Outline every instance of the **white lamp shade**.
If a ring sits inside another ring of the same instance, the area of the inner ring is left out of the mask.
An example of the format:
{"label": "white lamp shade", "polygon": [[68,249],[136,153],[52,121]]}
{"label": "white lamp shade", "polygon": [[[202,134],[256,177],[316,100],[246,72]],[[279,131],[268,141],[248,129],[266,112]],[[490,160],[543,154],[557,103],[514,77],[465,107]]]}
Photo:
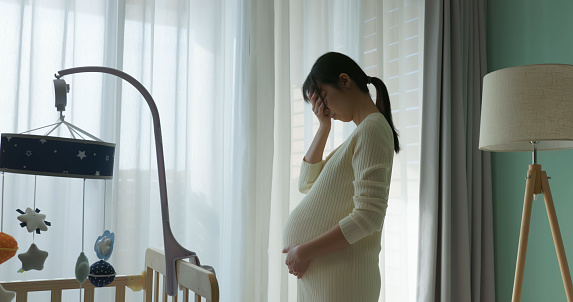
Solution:
{"label": "white lamp shade", "polygon": [[539,142],[537,150],[552,150],[573,148],[573,65],[555,64],[539,64],[507,68],[488,73],[484,78],[483,87],[479,149],[489,151],[533,151],[530,141]]}

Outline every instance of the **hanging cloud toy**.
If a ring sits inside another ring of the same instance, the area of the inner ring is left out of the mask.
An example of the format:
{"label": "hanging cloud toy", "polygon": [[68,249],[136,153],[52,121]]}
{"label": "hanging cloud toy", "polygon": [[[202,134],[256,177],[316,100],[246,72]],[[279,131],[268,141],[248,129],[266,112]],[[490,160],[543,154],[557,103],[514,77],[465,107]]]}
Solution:
{"label": "hanging cloud toy", "polygon": [[108,230],[106,230],[103,235],[98,237],[95,243],[94,247],[94,251],[95,251],[98,258],[103,260],[106,261],[110,258],[112,251],[113,253],[114,237],[114,233],[112,233]]}
{"label": "hanging cloud toy", "polygon": [[35,230],[37,234],[42,233],[39,231],[46,231],[48,230],[47,226],[51,226],[51,222],[45,221],[46,214],[40,214],[40,209],[32,210],[31,208],[27,208],[25,212],[19,209],[15,210],[22,215],[21,215],[16,218],[22,222],[20,225],[22,227],[26,227],[30,233]]}

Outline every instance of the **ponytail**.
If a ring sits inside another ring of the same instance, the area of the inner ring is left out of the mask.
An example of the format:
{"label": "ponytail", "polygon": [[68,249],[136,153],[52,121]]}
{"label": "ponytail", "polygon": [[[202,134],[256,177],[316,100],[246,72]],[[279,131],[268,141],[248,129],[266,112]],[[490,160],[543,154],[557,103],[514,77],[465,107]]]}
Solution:
{"label": "ponytail", "polygon": [[376,90],[376,105],[379,110],[384,116],[389,124],[392,130],[394,141],[394,151],[399,154],[400,148],[398,134],[395,127],[393,123],[391,112],[391,106],[388,91],[386,86],[382,80],[376,77],[371,77],[367,76],[367,83],[375,86]]}

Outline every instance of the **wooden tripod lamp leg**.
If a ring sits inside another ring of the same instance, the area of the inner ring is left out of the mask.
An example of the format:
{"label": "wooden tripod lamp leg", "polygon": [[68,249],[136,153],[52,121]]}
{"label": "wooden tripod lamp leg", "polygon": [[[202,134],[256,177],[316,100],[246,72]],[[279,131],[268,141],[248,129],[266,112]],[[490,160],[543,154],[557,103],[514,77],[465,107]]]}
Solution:
{"label": "wooden tripod lamp leg", "polygon": [[517,251],[517,262],[515,265],[515,277],[513,280],[513,294],[511,300],[513,302],[517,302],[521,301],[521,290],[523,286],[523,272],[525,268],[525,255],[527,252],[527,241],[529,238],[529,224],[531,221],[531,208],[533,201],[533,197],[535,185],[535,181],[537,178],[537,170],[530,167],[527,173],[527,180],[525,184],[525,195],[523,199],[523,213],[521,217],[521,229],[519,232],[519,247]]}
{"label": "wooden tripod lamp leg", "polygon": [[541,171],[541,184],[551,230],[559,264],[567,299],[567,301],[572,302],[573,300],[573,287],[562,239],[553,201],[549,185],[548,178],[545,171]]}
{"label": "wooden tripod lamp leg", "polygon": [[521,297],[525,264],[529,230],[531,217],[532,206],[535,184],[537,177],[537,170],[530,167],[526,184],[522,217],[519,241],[517,260],[514,281],[512,298],[512,302],[517,302],[521,301]]}

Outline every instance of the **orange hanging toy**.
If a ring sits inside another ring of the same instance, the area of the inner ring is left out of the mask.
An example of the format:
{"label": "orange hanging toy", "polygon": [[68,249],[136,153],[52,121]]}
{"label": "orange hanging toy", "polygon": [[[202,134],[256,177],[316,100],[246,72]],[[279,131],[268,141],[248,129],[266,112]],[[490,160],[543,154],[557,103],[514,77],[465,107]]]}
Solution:
{"label": "orange hanging toy", "polygon": [[5,262],[11,258],[15,255],[18,249],[18,246],[16,240],[11,236],[3,232],[0,232],[0,264]]}

